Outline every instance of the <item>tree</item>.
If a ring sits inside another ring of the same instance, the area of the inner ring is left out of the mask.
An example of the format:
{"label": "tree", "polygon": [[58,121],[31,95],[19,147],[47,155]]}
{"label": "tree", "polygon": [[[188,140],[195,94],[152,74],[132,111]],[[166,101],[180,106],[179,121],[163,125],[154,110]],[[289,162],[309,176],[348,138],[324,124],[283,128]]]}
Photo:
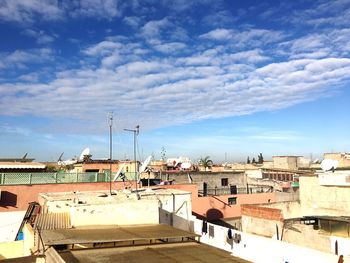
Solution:
{"label": "tree", "polygon": [[205,158],[201,157],[199,161],[199,165],[204,167],[206,171],[208,167],[209,168],[213,165],[213,161],[211,160],[209,156],[203,157]]}
{"label": "tree", "polygon": [[83,157],[83,161],[84,163],[88,163],[92,161],[92,155],[90,154],[85,155]]}
{"label": "tree", "polygon": [[258,156],[258,163],[261,164],[265,161],[264,160],[262,153],[261,152]]}
{"label": "tree", "polygon": [[164,146],[161,148],[161,160],[164,161],[166,160],[166,150]]}
{"label": "tree", "polygon": [[254,157],[253,158],[251,163],[254,164],[256,163],[256,161]]}
{"label": "tree", "polygon": [[247,158],[247,164],[250,164],[251,162],[249,156]]}

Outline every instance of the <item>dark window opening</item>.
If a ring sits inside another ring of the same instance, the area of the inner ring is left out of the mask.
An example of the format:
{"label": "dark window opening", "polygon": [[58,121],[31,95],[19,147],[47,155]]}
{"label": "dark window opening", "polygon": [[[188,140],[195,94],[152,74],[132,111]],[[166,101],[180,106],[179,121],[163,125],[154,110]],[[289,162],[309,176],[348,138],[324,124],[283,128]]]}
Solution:
{"label": "dark window opening", "polygon": [[237,204],[237,197],[231,197],[229,198],[228,199],[228,203],[229,205],[233,205]]}
{"label": "dark window opening", "polygon": [[228,178],[222,178],[221,181],[221,186],[228,186]]}

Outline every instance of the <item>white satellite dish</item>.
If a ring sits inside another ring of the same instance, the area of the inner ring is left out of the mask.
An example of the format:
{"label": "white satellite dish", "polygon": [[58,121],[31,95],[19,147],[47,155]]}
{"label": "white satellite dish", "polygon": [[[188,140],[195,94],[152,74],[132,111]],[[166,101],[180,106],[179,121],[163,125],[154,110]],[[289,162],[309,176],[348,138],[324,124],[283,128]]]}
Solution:
{"label": "white satellite dish", "polygon": [[324,172],[332,170],[335,170],[338,166],[339,162],[336,160],[328,159],[324,159],[321,163],[321,167]]}
{"label": "white satellite dish", "polygon": [[191,168],[192,164],[188,162],[183,162],[185,163],[181,163],[181,168],[183,169],[187,169]]}
{"label": "white satellite dish", "polygon": [[152,159],[152,155],[148,156],[144,162],[143,161],[141,168],[140,166],[139,173],[140,173],[144,172],[151,161]]}
{"label": "white satellite dish", "polygon": [[83,157],[90,154],[90,149],[89,148],[85,148],[82,152],[78,160],[82,160],[85,158]]}
{"label": "white satellite dish", "polygon": [[123,164],[118,170],[113,180],[114,181],[116,181],[121,173],[124,167],[125,167],[125,163],[123,163]]}

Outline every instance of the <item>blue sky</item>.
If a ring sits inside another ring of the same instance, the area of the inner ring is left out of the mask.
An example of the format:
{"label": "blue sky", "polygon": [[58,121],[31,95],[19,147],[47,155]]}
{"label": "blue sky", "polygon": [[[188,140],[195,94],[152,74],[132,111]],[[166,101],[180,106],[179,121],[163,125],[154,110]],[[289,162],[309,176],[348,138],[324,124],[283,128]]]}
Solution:
{"label": "blue sky", "polygon": [[79,154],[83,148],[90,147],[94,158],[109,156],[107,115],[109,111],[114,111],[114,158],[132,158],[132,135],[122,130],[140,125],[139,147],[140,159],[152,154],[159,159],[162,146],[166,148],[167,158],[183,155],[196,159],[208,155],[216,161],[240,161],[262,152],[266,160],[273,155],[292,154],[320,157],[323,152],[350,150],[349,134],[350,24],[350,0],[325,1],[321,0],[283,1],[163,0],[83,0],[25,0],[1,0],[0,7],[0,157],[21,156],[27,153],[38,160],[56,160],[62,151],[66,159]]}

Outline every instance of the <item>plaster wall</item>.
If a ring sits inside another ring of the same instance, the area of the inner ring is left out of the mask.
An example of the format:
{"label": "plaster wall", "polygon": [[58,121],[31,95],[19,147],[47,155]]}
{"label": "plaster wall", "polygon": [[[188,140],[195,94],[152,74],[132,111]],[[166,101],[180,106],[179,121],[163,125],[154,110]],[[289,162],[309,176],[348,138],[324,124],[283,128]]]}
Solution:
{"label": "plaster wall", "polygon": [[298,166],[297,167],[298,161],[298,157],[294,156],[274,156],[273,159],[273,164],[274,168],[286,169],[293,170],[297,170]]}
{"label": "plaster wall", "polygon": [[350,204],[349,200],[350,192],[350,187],[342,186],[321,186],[317,176],[302,176],[299,178],[300,186],[300,202],[303,216],[321,215],[336,216],[346,216],[350,214]]}
{"label": "plaster wall", "polygon": [[[241,216],[241,204],[258,204],[271,202],[275,201],[275,193],[261,193],[259,194],[250,194],[228,195],[216,196],[198,197],[193,200],[193,212],[199,215],[206,217],[210,220],[215,220],[221,218],[226,218],[237,217]],[[229,205],[229,198],[233,198],[232,197],[236,198],[236,204]]]}
{"label": "plaster wall", "polygon": [[243,215],[241,219],[242,229],[243,232],[254,234],[261,236],[272,238],[272,237],[276,238],[277,236],[277,230],[280,237],[283,225],[282,221],[276,220],[268,220],[268,219],[252,217]]}
{"label": "plaster wall", "polygon": [[263,177],[263,175],[262,170],[258,169],[260,170],[246,170],[245,173],[249,178],[255,178],[262,179]]}
{"label": "plaster wall", "polygon": [[[241,239],[239,243],[232,241],[228,243],[227,236],[228,228],[208,223],[208,228],[213,227],[213,235],[206,233],[202,233],[202,226],[203,222],[195,218],[194,223],[195,234],[196,233],[201,235],[200,242],[205,243],[232,253],[232,255],[245,259],[252,262],[262,263],[279,262],[314,262],[321,263],[338,262],[338,257],[337,255],[299,246],[278,240],[268,238],[233,230],[231,230],[234,237],[237,234],[241,236]],[[344,263],[350,262],[346,256]]]}
{"label": "plaster wall", "polygon": [[0,213],[0,242],[10,242],[15,240],[18,231],[22,222],[23,218],[25,214],[25,211],[13,211],[11,212],[4,212]]}
{"label": "plaster wall", "polygon": [[3,259],[8,259],[12,258],[23,257],[24,255],[23,251],[24,249],[24,242],[22,239],[21,241],[17,241],[7,242],[0,243],[0,260]]}
{"label": "plaster wall", "polygon": [[263,207],[280,209],[283,217],[283,219],[298,218],[303,216],[301,210],[300,202],[298,201],[288,201],[284,202],[278,202],[269,204],[265,204],[261,205]]}
{"label": "plaster wall", "polygon": [[223,187],[221,180],[223,178],[228,178],[228,185],[225,187],[229,188],[229,185],[237,185],[237,187],[245,187],[246,183],[246,177],[244,172],[221,172],[217,173],[207,172],[193,172],[187,173],[183,172],[181,173],[162,173],[161,179],[166,180],[174,180],[174,184],[186,184],[190,183],[188,176],[188,173],[193,180],[192,183],[197,185],[198,189],[202,191],[203,189],[203,182],[206,182],[208,184],[208,188],[213,188],[217,187],[219,188]]}
{"label": "plaster wall", "polygon": [[139,202],[127,202],[115,204],[101,205],[80,205],[76,207],[70,207],[71,223],[73,227],[81,226],[96,225],[122,225],[145,224],[159,224],[158,207],[158,200],[143,200]]}
{"label": "plaster wall", "polygon": [[285,228],[283,235],[283,241],[291,243],[298,245],[307,247],[330,253],[332,253],[331,248],[331,244],[330,237],[326,235],[322,235],[319,230],[313,230],[313,226],[309,225],[299,224],[293,224],[291,228]]}
{"label": "plaster wall", "polygon": [[[56,184],[25,185],[2,185],[1,188],[2,194],[0,202],[0,212],[19,211],[23,211],[27,209],[28,203],[33,202],[38,200],[39,193],[62,192],[84,191],[88,191],[109,190],[109,183],[103,182],[96,183],[78,183]],[[123,182],[113,182],[112,185],[112,189],[123,189],[124,185]]]}

